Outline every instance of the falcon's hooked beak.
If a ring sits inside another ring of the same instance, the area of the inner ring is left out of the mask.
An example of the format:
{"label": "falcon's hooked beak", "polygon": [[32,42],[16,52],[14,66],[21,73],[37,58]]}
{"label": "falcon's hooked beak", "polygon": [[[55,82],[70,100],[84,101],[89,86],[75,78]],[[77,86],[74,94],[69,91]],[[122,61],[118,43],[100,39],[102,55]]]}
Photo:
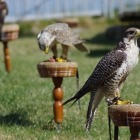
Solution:
{"label": "falcon's hooked beak", "polygon": [[135,36],[138,37],[140,36],[140,30],[138,30]]}
{"label": "falcon's hooked beak", "polygon": [[49,50],[49,49],[50,48],[46,46],[46,49],[43,51],[47,54]]}

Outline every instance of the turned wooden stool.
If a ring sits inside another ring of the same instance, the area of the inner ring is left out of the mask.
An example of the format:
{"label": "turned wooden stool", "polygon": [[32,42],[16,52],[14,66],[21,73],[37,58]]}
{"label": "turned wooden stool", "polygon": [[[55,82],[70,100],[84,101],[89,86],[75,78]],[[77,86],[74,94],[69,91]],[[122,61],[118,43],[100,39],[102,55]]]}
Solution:
{"label": "turned wooden stool", "polygon": [[60,23],[67,23],[69,26],[70,27],[72,28],[78,26],[79,21],[78,18],[62,18],[64,19],[59,19],[55,22]]}
{"label": "turned wooden stool", "polygon": [[61,85],[63,81],[63,77],[74,77],[76,74],[78,66],[77,63],[73,62],[40,62],[37,66],[38,71],[40,75],[40,77],[45,78],[49,78],[51,77],[54,84],[54,88],[52,94],[53,92],[53,97],[55,101],[53,105],[53,107],[55,122],[57,123],[58,131],[59,133],[60,131],[60,124],[62,123],[63,117],[63,110],[62,101],[63,95],[64,93],[62,87],[61,89]]}
{"label": "turned wooden stool", "polygon": [[130,140],[140,140],[139,136],[140,128],[140,104],[132,104],[128,105],[112,105],[108,107],[108,112],[115,126],[128,126],[131,134]]}
{"label": "turned wooden stool", "polygon": [[4,50],[4,57],[6,70],[9,72],[11,71],[11,67],[10,56],[8,45],[8,41],[14,40],[18,38],[19,30],[19,25],[15,24],[5,24],[4,26],[3,24],[2,30],[0,36],[0,41],[2,41]]}

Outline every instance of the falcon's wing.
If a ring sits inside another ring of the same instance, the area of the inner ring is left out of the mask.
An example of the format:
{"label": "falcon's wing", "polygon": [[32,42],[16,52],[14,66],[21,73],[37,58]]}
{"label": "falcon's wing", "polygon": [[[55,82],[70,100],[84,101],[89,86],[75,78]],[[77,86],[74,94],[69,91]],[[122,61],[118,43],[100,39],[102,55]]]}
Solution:
{"label": "falcon's wing", "polygon": [[82,43],[77,44],[73,45],[79,50],[83,52],[88,52],[89,53],[90,52],[88,48]]}
{"label": "falcon's wing", "polygon": [[98,88],[104,81],[110,77],[115,74],[115,73],[118,69],[119,68],[120,68],[122,64],[126,59],[127,56],[125,52],[120,48],[118,49],[116,48],[107,54],[100,60],[95,69],[91,75],[85,83],[83,87],[73,96],[65,102],[64,101],[63,105],[68,103],[69,102],[73,100],[75,100],[73,104],[72,105],[79,99],[87,93],[93,91],[94,88]]}
{"label": "falcon's wing", "polygon": [[86,41],[87,40],[83,39],[79,38],[79,37],[78,33],[70,28],[67,28],[63,30],[59,30],[56,35],[56,40],[62,44],[70,46],[74,46],[79,50],[83,52],[90,52],[87,47],[82,43]]}
{"label": "falcon's wing", "polygon": [[89,82],[87,82],[92,80],[93,82],[91,83],[95,86],[98,86],[103,82],[114,74],[121,66],[126,59],[126,57],[127,57],[125,52],[119,49],[115,49],[113,50],[107,54],[100,60],[95,69],[85,84],[89,84]]}
{"label": "falcon's wing", "polygon": [[74,41],[75,43],[78,38],[78,36],[77,32],[76,32],[70,28],[68,28],[61,30],[57,31],[56,36],[56,40],[62,44],[70,46],[71,46],[75,45],[73,43]]}
{"label": "falcon's wing", "polygon": [[44,28],[44,31],[51,33],[53,33],[54,31],[55,35],[58,31],[63,30],[69,28],[68,25],[69,24],[63,23],[57,23],[50,25]]}

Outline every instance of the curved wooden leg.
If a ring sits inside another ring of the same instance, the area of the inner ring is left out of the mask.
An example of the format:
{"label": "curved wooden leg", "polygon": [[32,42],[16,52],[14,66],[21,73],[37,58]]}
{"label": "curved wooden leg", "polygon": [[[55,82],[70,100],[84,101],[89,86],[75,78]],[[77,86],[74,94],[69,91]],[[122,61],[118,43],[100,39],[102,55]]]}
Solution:
{"label": "curved wooden leg", "polygon": [[130,126],[130,131],[131,135],[130,140],[140,140],[139,136],[140,128],[139,126]]}
{"label": "curved wooden leg", "polygon": [[11,71],[11,67],[10,56],[9,49],[7,44],[9,43],[7,42],[3,42],[4,48],[4,52],[5,66],[6,69],[9,73]]}
{"label": "curved wooden leg", "polygon": [[63,108],[62,104],[63,92],[63,88],[62,90],[61,86],[63,79],[62,77],[53,77],[52,79],[55,86],[53,90],[53,97],[55,101],[53,107],[55,122],[57,123],[58,127],[58,132],[60,132],[60,124],[62,123],[63,115]]}

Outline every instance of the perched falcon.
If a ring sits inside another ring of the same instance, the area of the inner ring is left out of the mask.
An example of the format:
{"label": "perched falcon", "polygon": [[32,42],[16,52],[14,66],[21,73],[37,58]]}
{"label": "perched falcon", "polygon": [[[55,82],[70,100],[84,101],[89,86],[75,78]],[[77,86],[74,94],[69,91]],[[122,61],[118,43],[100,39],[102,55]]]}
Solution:
{"label": "perched falcon", "polygon": [[37,38],[38,40],[39,48],[47,53],[50,47],[53,53],[53,55],[56,59],[58,57],[57,54],[56,44],[59,43],[62,45],[62,58],[67,59],[68,54],[68,50],[69,46],[74,46],[79,50],[83,52],[89,52],[88,48],[83,44],[86,40],[79,38],[79,36],[76,31],[72,30],[68,25],[69,24],[63,23],[56,23],[49,26],[48,26],[39,33]]}
{"label": "perched falcon", "polygon": [[99,62],[93,72],[80,90],[72,97],[62,104],[64,105],[73,100],[75,100],[73,104],[72,105],[79,99],[87,93],[91,91],[89,105],[88,107],[87,116],[86,130],[87,132],[90,128],[95,115],[96,110],[102,99],[105,95],[107,101],[111,104],[117,97],[119,97],[120,92],[126,79],[135,66],[137,65],[138,61],[139,49],[137,45],[137,40],[140,35],[140,30],[136,28],[130,28],[126,30],[126,31],[123,38],[114,49],[105,55]]}
{"label": "perched falcon", "polygon": [[5,1],[1,0],[0,1],[0,31],[1,33],[2,26],[4,23],[5,16],[8,15],[8,7]]}

